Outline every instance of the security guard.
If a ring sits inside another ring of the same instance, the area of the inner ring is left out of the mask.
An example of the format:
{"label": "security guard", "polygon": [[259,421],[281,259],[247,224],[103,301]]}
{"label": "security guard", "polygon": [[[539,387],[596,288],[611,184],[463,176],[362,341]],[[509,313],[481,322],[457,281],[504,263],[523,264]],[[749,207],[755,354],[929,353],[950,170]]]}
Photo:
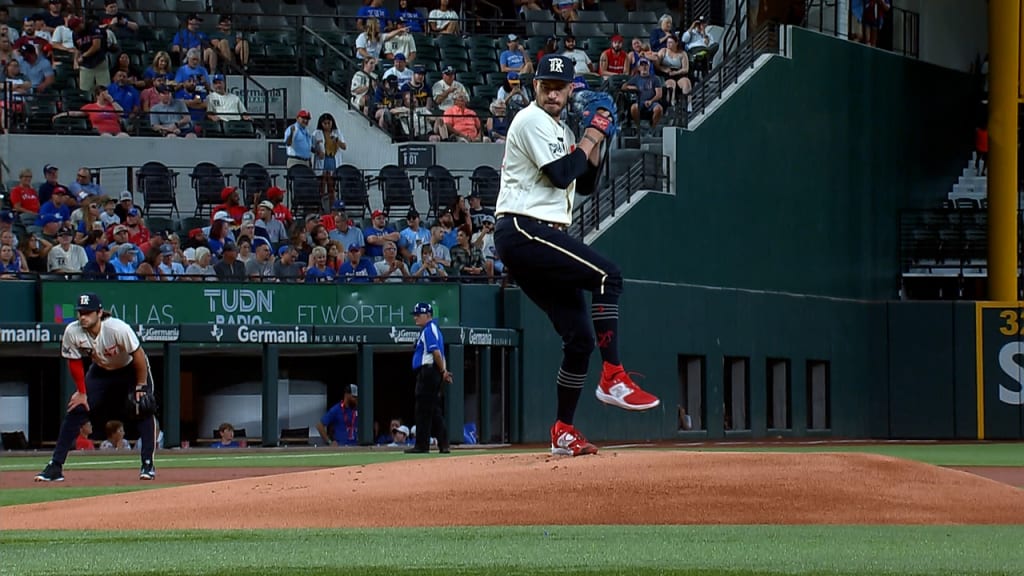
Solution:
{"label": "security guard", "polygon": [[415,446],[406,449],[404,453],[415,454],[428,453],[432,435],[437,435],[439,452],[446,455],[450,450],[447,427],[442,414],[441,405],[442,381],[452,383],[452,374],[447,372],[443,338],[439,327],[433,319],[433,308],[429,302],[419,302],[414,307],[412,312],[416,325],[422,329],[419,337],[416,342],[412,365],[416,378],[415,396],[416,400],[415,417],[417,432]]}

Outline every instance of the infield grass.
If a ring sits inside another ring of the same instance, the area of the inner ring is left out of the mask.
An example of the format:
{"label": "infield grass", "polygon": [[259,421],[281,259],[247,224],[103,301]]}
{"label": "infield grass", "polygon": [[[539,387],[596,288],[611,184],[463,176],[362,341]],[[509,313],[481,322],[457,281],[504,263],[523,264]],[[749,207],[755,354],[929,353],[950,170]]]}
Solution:
{"label": "infield grass", "polygon": [[167,575],[235,576],[243,575],[306,576],[313,574],[431,575],[476,574],[491,576],[553,574],[601,575],[690,575],[751,576],[757,574],[819,575],[1020,575],[1020,527],[936,526],[878,526],[557,526],[553,527],[491,527],[422,529],[151,532],[114,533],[48,532],[0,532],[0,574],[27,576],[62,575]]}

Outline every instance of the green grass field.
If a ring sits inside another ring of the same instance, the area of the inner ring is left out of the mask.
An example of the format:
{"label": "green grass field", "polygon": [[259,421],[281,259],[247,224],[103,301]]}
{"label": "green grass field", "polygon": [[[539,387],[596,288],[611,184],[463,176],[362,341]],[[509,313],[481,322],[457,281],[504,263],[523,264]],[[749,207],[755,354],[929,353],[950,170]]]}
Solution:
{"label": "green grass field", "polygon": [[[326,574],[417,575],[480,574],[490,576],[527,574],[576,575],[675,575],[750,576],[763,574],[812,575],[1024,575],[1020,551],[1023,526],[556,526],[419,529],[212,531],[177,532],[0,532],[0,575],[195,575],[226,576],[244,575],[301,576]],[[255,467],[360,465],[405,459],[404,454],[364,452],[288,452],[255,450],[209,454],[165,452],[160,455],[159,467]],[[821,446],[756,448],[769,451],[836,452],[870,452],[943,465],[1024,466],[1024,444],[888,445],[864,446]],[[81,488],[45,486],[0,491],[0,505],[99,495],[128,490],[135,487]],[[92,457],[71,459],[64,470],[137,467],[136,457]],[[0,475],[37,472],[46,460],[45,455],[0,458]],[[725,446],[714,450],[750,451],[754,448]]]}

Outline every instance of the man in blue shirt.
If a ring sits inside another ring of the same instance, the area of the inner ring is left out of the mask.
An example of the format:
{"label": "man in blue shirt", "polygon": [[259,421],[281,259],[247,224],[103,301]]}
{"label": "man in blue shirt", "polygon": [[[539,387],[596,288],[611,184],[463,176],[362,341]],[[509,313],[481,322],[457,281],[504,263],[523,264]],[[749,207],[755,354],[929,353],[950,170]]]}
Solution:
{"label": "man in blue shirt", "polygon": [[509,34],[507,38],[507,49],[501,53],[499,58],[500,68],[501,72],[516,72],[522,74],[533,72],[532,63],[527,53],[519,44],[519,37],[515,34]]}
{"label": "man in blue shirt", "polygon": [[367,18],[376,18],[379,20],[380,28],[382,32],[388,27],[388,12],[387,8],[383,6],[383,0],[373,0],[370,4],[360,8],[357,14],[357,27],[360,32],[365,31],[365,23]]}
{"label": "man in blue shirt", "polygon": [[284,140],[287,155],[286,168],[290,168],[295,165],[302,165],[311,166],[312,150],[312,136],[308,129],[311,115],[307,110],[303,109],[298,112],[296,122],[285,129]]}
{"label": "man in blue shirt", "polygon": [[68,205],[71,201],[66,188],[57,186],[54,190],[50,200],[41,205],[37,219],[37,226],[43,227],[45,216],[52,215],[58,217],[63,222],[69,221],[71,216],[71,211]]}
{"label": "man in blue shirt", "polygon": [[415,446],[405,450],[408,454],[424,454],[429,452],[430,440],[433,434],[437,436],[439,452],[445,454],[450,452],[448,434],[441,408],[442,382],[451,383],[452,375],[447,371],[444,353],[444,343],[440,328],[433,319],[433,308],[429,302],[419,302],[414,307],[412,313],[416,325],[422,329],[415,346],[412,363],[413,370],[416,375],[415,397],[416,401],[415,416],[417,433]]}
{"label": "man in blue shirt", "polygon": [[30,44],[23,44],[15,55],[15,58],[19,61],[22,73],[28,78],[31,84],[33,93],[38,93],[45,92],[48,88],[55,80],[55,74],[48,58],[40,57],[34,45]]}
{"label": "man in blue shirt", "polygon": [[[342,401],[330,408],[316,425],[317,430],[324,441],[330,446],[358,446],[358,387],[354,384],[344,386],[344,393]],[[329,431],[334,433],[329,435]]]}
{"label": "man in blue shirt", "polygon": [[339,282],[348,283],[370,283],[377,275],[374,264],[367,258],[362,257],[361,247],[356,244],[351,244],[348,248],[348,258],[339,268],[337,276]]}
{"label": "man in blue shirt", "polygon": [[138,114],[141,109],[140,93],[136,88],[128,83],[128,78],[126,72],[122,70],[114,72],[113,83],[107,87],[108,92],[115,102],[119,103],[123,110],[123,114],[125,118],[133,117]]}

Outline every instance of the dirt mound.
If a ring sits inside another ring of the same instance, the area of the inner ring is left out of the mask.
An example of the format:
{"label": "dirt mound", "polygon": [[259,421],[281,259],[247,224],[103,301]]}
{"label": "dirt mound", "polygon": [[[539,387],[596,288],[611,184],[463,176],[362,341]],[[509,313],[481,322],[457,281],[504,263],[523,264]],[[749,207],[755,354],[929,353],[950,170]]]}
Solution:
{"label": "dirt mound", "polygon": [[971,474],[888,457],[862,454],[794,454],[610,450],[594,456],[571,459],[538,454],[514,454],[435,458],[249,478],[83,499],[5,508],[0,518],[0,530],[65,528],[71,516],[79,529],[208,529],[486,525],[628,524],[1024,524],[1024,491]]}

